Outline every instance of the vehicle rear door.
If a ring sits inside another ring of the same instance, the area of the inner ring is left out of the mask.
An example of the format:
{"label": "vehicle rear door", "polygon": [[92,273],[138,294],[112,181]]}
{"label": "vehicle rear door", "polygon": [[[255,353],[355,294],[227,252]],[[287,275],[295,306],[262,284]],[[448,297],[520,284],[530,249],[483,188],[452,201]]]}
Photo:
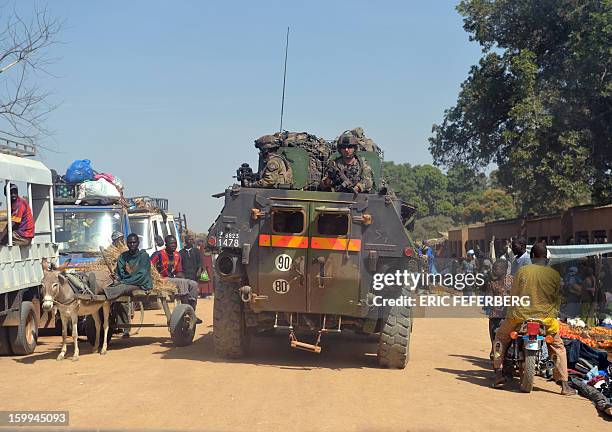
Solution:
{"label": "vehicle rear door", "polygon": [[306,312],[307,302],[307,276],[304,271],[308,249],[308,226],[309,204],[304,202],[294,201],[286,201],[271,206],[269,214],[260,219],[260,226],[258,242],[258,296],[257,307],[266,310],[273,310],[291,312]]}
{"label": "vehicle rear door", "polygon": [[308,312],[321,313],[357,315],[360,309],[359,303],[360,297],[360,270],[361,226],[353,222],[350,208],[337,204],[328,204],[322,205],[312,204],[310,218],[310,247],[308,251]]}

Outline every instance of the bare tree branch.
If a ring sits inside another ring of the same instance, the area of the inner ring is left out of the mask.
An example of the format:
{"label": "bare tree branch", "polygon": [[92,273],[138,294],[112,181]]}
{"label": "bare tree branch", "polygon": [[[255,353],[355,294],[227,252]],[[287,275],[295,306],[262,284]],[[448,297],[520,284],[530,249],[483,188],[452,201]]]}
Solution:
{"label": "bare tree branch", "polygon": [[46,69],[54,60],[47,57],[48,48],[57,43],[56,39],[63,25],[58,20],[50,18],[46,10],[35,10],[32,17],[26,21],[15,11],[4,19],[0,33],[0,81],[4,90],[0,95],[0,134],[15,139],[19,139],[34,145],[39,137],[50,134],[49,130],[44,125],[47,115],[57,107],[47,102],[49,95],[32,82],[32,77],[39,73],[51,75]]}

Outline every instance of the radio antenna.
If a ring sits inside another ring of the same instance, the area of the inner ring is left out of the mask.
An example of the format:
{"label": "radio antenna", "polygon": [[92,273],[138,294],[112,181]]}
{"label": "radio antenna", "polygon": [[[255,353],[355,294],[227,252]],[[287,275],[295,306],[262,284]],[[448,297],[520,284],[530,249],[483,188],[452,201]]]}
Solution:
{"label": "radio antenna", "polygon": [[287,62],[288,46],[289,38],[289,27],[287,27],[286,44],[285,54],[284,69],[283,83],[282,94],[281,108],[280,121],[280,128],[279,132],[281,132],[282,134],[283,126],[284,103],[285,97],[285,88],[286,80]]}

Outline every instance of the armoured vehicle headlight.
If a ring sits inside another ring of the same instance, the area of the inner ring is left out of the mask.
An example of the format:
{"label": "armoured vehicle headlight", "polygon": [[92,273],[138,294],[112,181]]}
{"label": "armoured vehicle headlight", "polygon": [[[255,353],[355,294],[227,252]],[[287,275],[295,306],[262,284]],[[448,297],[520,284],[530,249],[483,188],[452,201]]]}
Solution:
{"label": "armoured vehicle headlight", "polygon": [[220,273],[224,275],[228,275],[234,273],[234,261],[233,257],[226,255],[220,255],[217,259],[217,268]]}

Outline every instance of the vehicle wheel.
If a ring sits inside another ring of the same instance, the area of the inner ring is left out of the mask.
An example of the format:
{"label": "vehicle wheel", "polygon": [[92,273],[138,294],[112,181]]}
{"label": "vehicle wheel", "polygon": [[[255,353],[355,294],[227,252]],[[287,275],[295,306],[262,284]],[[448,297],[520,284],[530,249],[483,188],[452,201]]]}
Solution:
{"label": "vehicle wheel", "polygon": [[243,303],[239,295],[237,284],[228,283],[218,280],[218,284],[215,289],[214,305],[213,312],[213,338],[215,350],[218,356],[229,358],[240,358],[247,354],[250,343],[250,335],[247,333],[245,319],[243,311]]}
{"label": "vehicle wheel", "polygon": [[10,346],[8,330],[8,327],[0,327],[0,355],[12,355],[12,351]]}
{"label": "vehicle wheel", "polygon": [[10,344],[13,354],[18,355],[25,355],[33,353],[36,347],[38,335],[38,323],[37,321],[33,303],[29,301],[22,301],[20,309],[20,320],[18,326],[8,327],[9,331],[9,338]]}
{"label": "vehicle wheel", "polygon": [[175,345],[180,347],[189,345],[192,343],[195,333],[195,323],[196,321],[195,312],[192,306],[188,304],[179,304],[174,309],[171,315],[169,327],[172,339]]}
{"label": "vehicle wheel", "polygon": [[411,315],[411,311],[410,307],[395,306],[391,307],[387,316],[383,320],[383,324],[379,338],[378,359],[379,366],[389,368],[400,369],[404,369],[409,359],[409,350],[412,322]]}
{"label": "vehicle wheel", "polygon": [[536,369],[537,356],[538,352],[527,351],[525,357],[524,362],[521,373],[520,380],[520,388],[521,392],[529,393],[532,391]]}

